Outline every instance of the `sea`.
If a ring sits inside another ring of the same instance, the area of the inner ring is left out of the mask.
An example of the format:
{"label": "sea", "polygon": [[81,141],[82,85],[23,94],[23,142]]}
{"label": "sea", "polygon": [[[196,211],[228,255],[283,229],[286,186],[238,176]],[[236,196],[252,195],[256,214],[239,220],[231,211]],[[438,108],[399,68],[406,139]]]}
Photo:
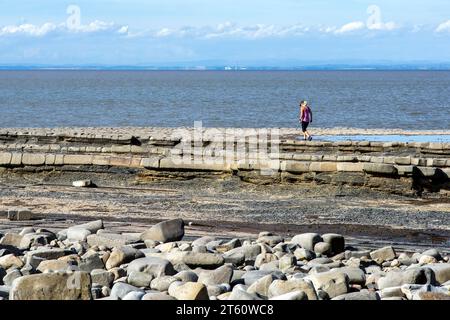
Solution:
{"label": "sea", "polygon": [[273,127],[292,128],[298,126],[299,100],[307,100],[312,108],[314,116],[312,126],[324,128],[343,127],[379,129],[432,130],[450,130],[450,71],[137,71],[51,70],[13,71],[2,70],[0,74],[0,127],[53,127],[86,126],[90,127],[157,126],[168,127],[193,126],[195,121],[202,121],[203,127],[245,127],[250,128]]}

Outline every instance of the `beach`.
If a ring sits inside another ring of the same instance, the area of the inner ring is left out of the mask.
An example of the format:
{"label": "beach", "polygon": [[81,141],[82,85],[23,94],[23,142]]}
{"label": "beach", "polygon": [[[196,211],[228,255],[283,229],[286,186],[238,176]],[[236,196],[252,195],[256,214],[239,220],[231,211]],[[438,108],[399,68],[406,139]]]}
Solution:
{"label": "beach", "polygon": [[[450,274],[450,143],[443,141],[426,141],[426,137],[448,135],[448,131],[391,131],[394,141],[370,141],[379,131],[359,129],[316,129],[314,141],[300,141],[298,129],[262,128],[196,128],[2,128],[0,134],[0,273],[4,274],[0,289],[0,298],[15,300],[43,299],[128,300],[381,300],[444,300],[448,298]],[[424,141],[395,141],[396,134],[405,137],[420,136]],[[337,133],[368,137],[356,140],[340,139]],[[71,280],[79,284],[75,287],[63,285]],[[320,139],[320,135],[336,137],[328,141]]]}
{"label": "beach", "polygon": [[[211,232],[229,237],[234,233],[254,235],[269,228],[275,228],[287,235],[297,230],[331,229],[357,239],[360,243],[374,241],[395,241],[404,245],[435,246],[445,249],[450,241],[449,217],[450,207],[448,185],[449,149],[446,143],[413,142],[407,143],[361,141],[306,142],[295,139],[300,135],[297,129],[272,129],[270,138],[277,142],[276,153],[271,154],[267,144],[268,154],[255,151],[248,141],[269,132],[252,129],[212,128],[12,128],[0,130],[2,159],[7,160],[1,171],[1,210],[25,206],[42,219],[42,225],[64,226],[64,219],[70,221],[87,220],[100,216],[107,221],[129,229],[139,229],[143,223],[179,217],[203,227],[192,228],[195,235]],[[374,130],[350,128],[318,129],[314,130],[316,136],[342,134],[371,136],[381,132]],[[412,136],[447,135],[448,131],[417,131],[391,130],[384,133],[395,135]],[[72,181],[90,180],[96,188],[73,188]],[[235,143],[231,160],[225,156],[228,150],[221,150],[224,141]],[[191,144],[194,137],[201,140],[200,150],[182,147]],[[241,137],[246,141],[242,150],[237,149]],[[0,229],[4,231],[15,226],[7,224]],[[188,159],[181,156],[189,152],[193,153]],[[20,154],[21,160],[15,164],[16,159]],[[202,154],[198,160],[194,154]]]}

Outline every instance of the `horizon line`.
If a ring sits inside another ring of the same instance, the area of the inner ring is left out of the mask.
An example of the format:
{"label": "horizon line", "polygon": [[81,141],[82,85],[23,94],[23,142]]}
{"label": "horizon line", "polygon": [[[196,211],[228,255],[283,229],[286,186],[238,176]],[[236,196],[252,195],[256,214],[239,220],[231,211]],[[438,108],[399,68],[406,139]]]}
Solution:
{"label": "horizon line", "polygon": [[195,65],[197,66],[189,65],[117,65],[113,64],[109,65],[93,64],[61,64],[57,65],[35,64],[12,64],[0,65],[0,71],[11,71],[56,70],[77,71],[89,70],[134,71],[225,71],[229,72],[238,71],[372,71],[450,71],[450,63],[419,64],[409,63],[386,64],[329,64],[323,64],[296,66],[279,66],[269,65],[251,66],[239,65],[235,66],[227,65]]}

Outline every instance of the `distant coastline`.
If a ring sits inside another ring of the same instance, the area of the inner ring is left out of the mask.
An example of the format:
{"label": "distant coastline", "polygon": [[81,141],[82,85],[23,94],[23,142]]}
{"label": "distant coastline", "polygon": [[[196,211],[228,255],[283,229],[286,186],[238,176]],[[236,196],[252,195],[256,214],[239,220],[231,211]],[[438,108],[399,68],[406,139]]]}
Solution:
{"label": "distant coastline", "polygon": [[92,70],[97,71],[220,71],[233,72],[237,71],[241,72],[248,71],[450,71],[450,64],[446,63],[426,64],[345,64],[328,64],[306,65],[281,66],[275,65],[228,65],[224,64],[212,65],[205,65],[199,64],[173,65],[145,65],[141,66],[125,65],[44,65],[37,64],[35,65],[0,65],[0,71],[30,71],[37,70],[41,71],[48,70],[57,70],[68,71],[72,70],[79,71],[88,71]]}

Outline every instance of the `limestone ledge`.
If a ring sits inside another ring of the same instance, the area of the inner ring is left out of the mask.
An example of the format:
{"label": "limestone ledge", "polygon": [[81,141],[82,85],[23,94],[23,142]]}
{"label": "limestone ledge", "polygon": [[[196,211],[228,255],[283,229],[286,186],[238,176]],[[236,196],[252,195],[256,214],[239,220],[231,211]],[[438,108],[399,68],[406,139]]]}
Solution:
{"label": "limestone ledge", "polygon": [[13,152],[0,152],[0,167],[40,166],[64,166],[68,165],[83,166],[110,166],[119,167],[142,168],[157,170],[185,170],[208,171],[219,171],[230,172],[234,170],[248,170],[253,171],[270,170],[277,172],[305,173],[310,172],[360,172],[377,175],[400,176],[409,176],[416,174],[425,177],[433,177],[439,175],[447,179],[450,179],[450,159],[445,159],[398,157],[341,156],[328,157],[321,155],[305,155],[299,159],[259,159],[248,154],[240,160],[223,157],[193,157],[150,155],[152,156],[124,155],[100,155],[83,153],[73,154]]}
{"label": "limestone ledge", "polygon": [[[158,170],[234,171],[238,170],[251,171],[271,170],[273,172],[306,173],[343,172],[358,172],[372,175],[437,177],[441,180],[450,178],[450,143],[411,143],[391,142],[387,143],[367,141],[310,142],[294,140],[287,137],[293,133],[299,133],[296,129],[277,129],[279,134],[268,140],[263,146],[264,158],[251,141],[256,129],[231,129],[209,128],[203,129],[200,141],[191,128],[65,128],[49,129],[38,128],[34,129],[0,129],[0,167],[41,166],[110,166],[140,168]],[[326,135],[334,129],[316,129]],[[362,132],[355,129],[338,129],[345,132]],[[448,134],[448,132],[428,131],[421,134],[434,133]]]}

